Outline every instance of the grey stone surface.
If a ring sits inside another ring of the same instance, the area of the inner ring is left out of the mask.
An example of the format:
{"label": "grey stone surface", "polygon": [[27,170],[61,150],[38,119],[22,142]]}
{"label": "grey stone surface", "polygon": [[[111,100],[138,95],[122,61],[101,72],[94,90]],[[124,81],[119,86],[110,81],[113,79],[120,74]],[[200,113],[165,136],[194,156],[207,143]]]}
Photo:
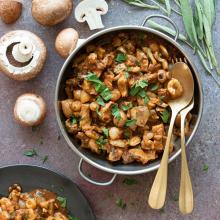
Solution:
{"label": "grey stone surface", "polygon": [[[100,187],[94,186],[84,181],[79,175],[77,169],[79,158],[74,152],[72,152],[62,137],[58,138],[60,134],[56,121],[54,109],[54,97],[55,85],[58,74],[64,61],[56,53],[54,49],[54,41],[57,33],[64,28],[69,27],[73,27],[78,30],[81,38],[86,38],[95,32],[89,30],[86,24],[80,24],[76,22],[73,15],[63,23],[54,27],[44,27],[35,22],[32,18],[31,13],[31,1],[25,1],[23,13],[19,21],[12,25],[6,25],[0,22],[0,36],[9,31],[19,29],[24,29],[32,31],[38,34],[46,43],[48,50],[48,58],[44,69],[41,75],[37,78],[29,82],[16,82],[1,74],[0,75],[0,166],[15,164],[33,164],[47,167],[62,173],[75,181],[80,187],[90,201],[98,220],[123,220],[131,219],[135,220],[156,219],[173,219],[214,220],[220,219],[220,114],[220,90],[210,77],[206,74],[197,57],[193,55],[192,50],[184,46],[185,49],[195,62],[202,79],[205,98],[205,102],[202,121],[197,133],[193,141],[187,150],[195,198],[195,208],[193,214],[185,217],[180,214],[178,208],[178,203],[175,199],[178,193],[180,174],[180,158],[169,165],[169,177],[167,198],[165,208],[161,211],[157,211],[150,209],[146,202],[155,172],[149,174],[134,176],[133,178],[137,179],[138,184],[133,186],[127,186],[122,183],[124,176],[118,176],[115,182],[109,187]],[[13,113],[13,108],[16,98],[21,94],[26,92],[34,92],[43,96],[47,102],[48,112],[45,122],[34,131],[30,128],[23,128],[14,122]],[[145,16],[156,12],[138,9],[128,6],[120,1],[113,0],[109,2],[109,11],[107,15],[103,17],[103,21],[106,27],[130,24],[139,25]],[[219,16],[217,16],[217,21],[214,30],[214,44],[216,49],[218,61],[220,56],[219,50],[220,46],[219,34],[220,34]],[[105,179],[110,177],[109,175],[94,169],[89,166],[85,166],[86,172],[99,179]],[[23,151],[34,148],[39,152],[39,157],[29,158],[23,156]],[[127,208],[123,210],[116,206],[115,202],[118,197],[122,198],[127,204]],[[180,17],[173,17],[182,31],[183,27]],[[49,155],[49,159],[44,165],[41,160],[45,155]],[[204,164],[208,164],[209,168],[207,172],[203,171]],[[220,14],[220,2],[218,1],[218,14]],[[76,6],[78,1],[74,1]]]}

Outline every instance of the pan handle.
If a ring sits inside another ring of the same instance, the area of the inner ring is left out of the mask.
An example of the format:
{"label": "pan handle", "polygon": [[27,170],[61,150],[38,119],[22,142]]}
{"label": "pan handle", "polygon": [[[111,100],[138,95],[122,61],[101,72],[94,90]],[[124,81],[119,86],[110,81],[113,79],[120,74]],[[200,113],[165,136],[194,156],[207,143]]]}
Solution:
{"label": "pan handle", "polygon": [[78,168],[79,173],[83,179],[90,183],[95,184],[93,185],[103,186],[107,186],[112,184],[115,179],[117,175],[118,174],[114,174],[112,178],[110,178],[112,179],[106,182],[99,182],[91,179],[83,173],[82,169],[82,165],[84,161],[85,160],[81,159],[80,160]]}
{"label": "pan handle", "polygon": [[146,17],[141,25],[141,26],[145,26],[146,22],[151,19],[154,18],[160,18],[164,19],[170,23],[174,28],[176,32],[176,34],[174,38],[174,39],[176,42],[179,36],[179,29],[175,22],[173,20],[166,16],[158,14],[155,15],[151,15]]}

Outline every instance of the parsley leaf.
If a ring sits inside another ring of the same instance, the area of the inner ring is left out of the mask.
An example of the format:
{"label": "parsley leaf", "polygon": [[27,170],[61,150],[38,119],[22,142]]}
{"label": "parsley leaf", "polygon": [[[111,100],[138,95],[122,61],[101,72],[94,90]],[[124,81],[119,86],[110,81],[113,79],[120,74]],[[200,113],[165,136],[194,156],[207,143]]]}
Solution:
{"label": "parsley leaf", "polygon": [[44,156],[43,160],[43,164],[48,160],[49,156],[47,155],[45,156]]}
{"label": "parsley leaf", "polygon": [[30,157],[38,156],[38,155],[35,149],[30,150],[26,151],[24,153],[25,156]]}
{"label": "parsley leaf", "polygon": [[116,104],[112,106],[112,114],[116,119],[120,120],[121,119],[121,115],[118,107]]}
{"label": "parsley leaf", "polygon": [[134,185],[138,183],[139,182],[135,179],[131,178],[126,178],[123,180],[123,184],[130,185]]}
{"label": "parsley leaf", "polygon": [[97,103],[102,106],[105,106],[105,103],[103,99],[99,96],[98,96],[96,100]]}
{"label": "parsley leaf", "polygon": [[166,109],[162,112],[161,116],[161,120],[162,119],[164,123],[168,123],[170,118],[170,112]]}
{"label": "parsley leaf", "polygon": [[126,54],[120,53],[118,55],[117,53],[116,59],[115,57],[116,62],[121,63],[125,61],[126,61],[127,57]]}
{"label": "parsley leaf", "polygon": [[204,164],[203,169],[203,171],[207,172],[209,168],[210,167],[206,164]]}
{"label": "parsley leaf", "polygon": [[134,84],[130,90],[130,95],[135,96],[136,96],[142,91],[143,91],[144,88],[148,86],[148,84],[147,80],[141,80]]}
{"label": "parsley leaf", "polygon": [[106,139],[105,141],[103,136],[101,136],[96,142],[99,146],[99,150],[103,150],[103,144],[104,146],[107,142]]}
{"label": "parsley leaf", "polygon": [[59,201],[60,205],[62,208],[66,208],[67,203],[67,199],[63,197],[58,196],[57,199]]}
{"label": "parsley leaf", "polygon": [[128,127],[135,125],[136,121],[135,119],[130,119],[132,120],[128,120],[125,122],[125,126]]}
{"label": "parsley leaf", "polygon": [[93,87],[94,85],[96,91],[100,94],[105,101],[107,101],[111,99],[112,95],[110,91],[106,85],[101,81],[95,73],[92,73],[90,71],[86,77],[86,80],[90,81],[91,83],[92,81]]}
{"label": "parsley leaf", "polygon": [[150,90],[153,91],[159,90],[157,89],[159,88],[157,84],[151,84],[150,86]]}
{"label": "parsley leaf", "polygon": [[109,134],[109,130],[110,129],[106,128],[101,129],[103,130],[104,135],[108,138]]}
{"label": "parsley leaf", "polygon": [[68,215],[68,220],[77,220],[79,219],[73,216]]}
{"label": "parsley leaf", "polygon": [[124,133],[123,133],[125,138],[127,138],[127,139],[131,137],[131,131],[129,129],[125,129]]}
{"label": "parsley leaf", "polygon": [[116,201],[116,205],[121,208],[124,209],[125,209],[127,205],[126,204],[123,200],[122,198],[118,198]]}
{"label": "parsley leaf", "polygon": [[127,72],[125,72],[125,78],[128,79],[129,77],[129,73]]}
{"label": "parsley leaf", "polygon": [[121,107],[123,111],[126,111],[132,108],[133,106],[131,102],[127,105],[122,105],[122,107]]}
{"label": "parsley leaf", "polygon": [[149,101],[149,97],[146,95],[144,98],[144,103],[146,106]]}
{"label": "parsley leaf", "polygon": [[71,115],[70,120],[71,124],[77,124],[77,120],[76,117],[72,116]]}
{"label": "parsley leaf", "polygon": [[140,67],[141,65],[139,61],[137,59],[135,62],[136,66]]}
{"label": "parsley leaf", "polygon": [[98,106],[96,109],[96,113],[100,116],[98,117],[102,117],[102,113],[100,112]]}

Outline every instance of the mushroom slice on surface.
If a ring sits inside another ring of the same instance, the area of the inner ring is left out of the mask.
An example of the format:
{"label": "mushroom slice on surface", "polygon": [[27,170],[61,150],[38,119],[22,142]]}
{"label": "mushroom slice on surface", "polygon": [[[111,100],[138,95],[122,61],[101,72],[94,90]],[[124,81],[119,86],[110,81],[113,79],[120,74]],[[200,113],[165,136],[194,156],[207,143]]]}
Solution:
{"label": "mushroom slice on surface", "polygon": [[12,1],[4,0],[0,0],[0,16],[3,22],[7,24],[10,24],[14,22],[21,16],[22,8],[22,3],[18,1],[16,1],[10,0]]}
{"label": "mushroom slice on surface", "polygon": [[104,26],[101,19],[101,15],[103,15],[107,13],[108,9],[108,5],[105,0],[82,0],[77,6],[75,10],[75,17],[78,22],[83,22],[87,21],[88,24],[90,29],[91,30],[103,28]]}
{"label": "mushroom slice on surface", "polygon": [[149,110],[147,106],[139,106],[137,107],[133,107],[131,110],[131,118],[136,120],[136,125],[142,127],[144,127],[147,122],[149,118],[150,114]]}
{"label": "mushroom slice on surface", "polygon": [[42,25],[49,26],[55,25],[62,22],[63,21],[71,14],[73,6],[73,1],[71,0],[33,0],[32,3],[32,15],[36,21]]}
{"label": "mushroom slice on surface", "polygon": [[46,58],[47,50],[43,41],[36,35],[31,32],[22,30],[15,30],[17,31],[12,31],[4,35],[0,40],[0,70],[5,74],[11,78],[16,80],[23,81],[32,79],[36,77],[41,71],[44,65]]}
{"label": "mushroom slice on surface", "polygon": [[55,42],[55,46],[56,50],[61,57],[66,58],[70,55],[70,54],[75,48],[77,44],[79,37],[78,32],[72,28],[68,28],[63,30],[57,35],[57,37]]}
{"label": "mushroom slice on surface", "polygon": [[42,123],[46,115],[46,106],[45,102],[42,97],[39,96],[35,94],[30,93],[26,93],[18,97],[15,104],[14,111],[14,116],[17,122],[22,125],[25,126],[34,126],[38,125]]}

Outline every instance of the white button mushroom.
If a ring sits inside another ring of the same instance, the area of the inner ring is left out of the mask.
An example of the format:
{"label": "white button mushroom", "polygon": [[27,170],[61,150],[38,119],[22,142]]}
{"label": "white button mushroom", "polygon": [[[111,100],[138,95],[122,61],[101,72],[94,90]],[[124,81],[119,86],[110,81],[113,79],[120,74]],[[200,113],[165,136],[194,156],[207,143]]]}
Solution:
{"label": "white button mushroom", "polygon": [[83,22],[87,21],[88,24],[90,29],[91,30],[103,28],[104,26],[101,19],[101,15],[103,15],[107,13],[108,9],[108,5],[105,0],[84,0],[78,4],[75,10],[75,17],[78,22]]}
{"label": "white button mushroom", "polygon": [[0,16],[3,22],[7,24],[10,24],[14,22],[20,17],[22,10],[22,4],[21,2],[10,0],[12,1],[4,0],[0,0]]}
{"label": "white button mushroom", "polygon": [[39,96],[35,94],[30,93],[26,93],[18,97],[15,104],[14,111],[14,116],[16,121],[20,124],[24,126],[35,126],[41,124],[45,118],[46,114],[46,105],[42,97]]}
{"label": "white button mushroom", "polygon": [[48,26],[46,25],[50,26],[55,25],[62,22],[63,21],[71,14],[73,6],[73,1],[71,0],[33,0],[32,3],[32,15],[36,21],[43,25]]}
{"label": "white button mushroom", "polygon": [[55,46],[56,50],[61,57],[66,58],[70,55],[70,54],[75,48],[77,44],[79,37],[78,32],[72,28],[68,28],[63,30],[57,35],[57,37],[55,42]]}
{"label": "white button mushroom", "polygon": [[36,77],[41,71],[44,65],[46,58],[47,51],[45,46],[42,40],[36,35],[28,31],[19,30],[15,31],[12,31],[4,35],[0,40],[0,70],[5,74],[11,78],[22,81],[32,79]]}

